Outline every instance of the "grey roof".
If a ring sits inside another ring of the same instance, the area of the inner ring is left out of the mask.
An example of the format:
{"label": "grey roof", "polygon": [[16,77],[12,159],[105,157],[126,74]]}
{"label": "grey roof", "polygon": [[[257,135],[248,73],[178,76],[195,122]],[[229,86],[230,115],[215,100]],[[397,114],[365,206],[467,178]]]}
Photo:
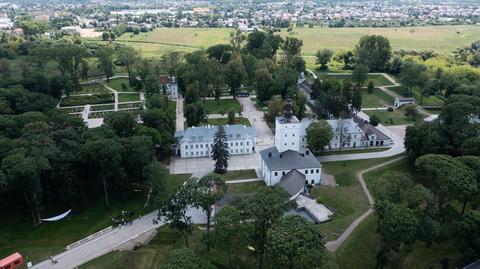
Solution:
{"label": "grey roof", "polygon": [[309,93],[312,91],[312,85],[306,80],[303,81],[298,84],[299,87],[303,89]]}
{"label": "grey roof", "polygon": [[377,140],[387,140],[391,139],[390,137],[386,135],[375,127],[373,126],[356,115],[355,116],[354,114],[353,119],[364,132],[364,137],[361,139],[365,141],[370,139],[367,137],[373,134],[377,135]]}
{"label": "grey roof", "polygon": [[305,153],[299,153],[293,150],[289,150],[279,153],[278,149],[274,146],[260,151],[260,153],[267,166],[270,171],[287,170],[297,169],[314,168],[318,168],[322,167],[321,163],[318,160],[308,149]]}
{"label": "grey roof", "polygon": [[281,124],[290,123],[298,123],[300,122],[296,116],[292,116],[291,118],[287,118],[283,116],[279,116],[281,117],[277,117],[276,120],[279,121],[277,122]]}
{"label": "grey roof", "polygon": [[477,261],[470,264],[465,267],[462,268],[464,269],[480,269],[480,260],[477,260]]}
{"label": "grey roof", "polygon": [[288,192],[290,196],[293,196],[297,194],[304,188],[306,176],[296,170],[292,170],[281,178],[280,182],[277,184],[280,186]]}
{"label": "grey roof", "polygon": [[[191,142],[195,143],[200,142],[209,142],[213,141],[214,135],[218,128],[218,126],[203,126],[201,127],[191,127],[181,133],[182,132],[176,132],[176,137],[182,142]],[[226,125],[224,126],[227,136],[227,140],[242,140],[247,138],[256,137],[256,132],[255,128],[251,127],[247,127],[244,125]]]}

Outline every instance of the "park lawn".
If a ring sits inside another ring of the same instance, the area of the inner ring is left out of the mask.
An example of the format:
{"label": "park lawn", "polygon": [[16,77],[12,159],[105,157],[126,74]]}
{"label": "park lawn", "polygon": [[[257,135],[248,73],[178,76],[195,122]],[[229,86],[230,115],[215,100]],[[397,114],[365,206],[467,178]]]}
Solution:
{"label": "park lawn", "polygon": [[[332,81],[336,81],[342,83],[344,79],[352,77],[351,73],[340,73],[333,75],[334,74],[329,74],[322,72],[317,72],[319,79],[324,79]],[[374,84],[374,86],[388,86],[393,85],[391,82],[382,75],[378,74],[368,74],[368,78],[364,86],[366,86],[369,80],[370,81],[371,80]]]}
{"label": "park lawn", "polygon": [[368,93],[367,89],[362,89],[362,108],[373,108],[380,107],[393,106],[394,102],[394,98],[383,91],[381,89],[375,88],[373,92],[372,93]]}
{"label": "park lawn", "polygon": [[[98,192],[94,191],[90,192],[88,199],[85,199],[82,204],[77,204],[71,215],[62,221],[48,223],[44,223],[36,228],[32,228],[30,212],[21,208],[10,209],[7,195],[0,196],[0,217],[6,221],[0,222],[0,257],[4,257],[18,251],[29,261],[38,262],[56,254],[61,251],[68,245],[87,236],[105,228],[111,225],[111,217],[117,215],[122,210],[126,210],[141,214],[147,213],[153,209],[144,207],[145,199],[145,194],[136,192],[124,193],[120,196],[112,195],[111,200],[110,207],[107,208],[104,203],[104,199],[101,185],[97,185]],[[178,175],[168,175],[165,179],[165,190],[161,195],[167,197],[181,185],[186,179],[190,177],[190,174],[180,174]],[[50,211],[49,215],[55,215],[70,208],[62,206],[57,209]],[[41,217],[48,217],[45,214]]]}
{"label": "park lawn", "polygon": [[98,83],[93,83],[91,84],[83,84],[81,85],[81,89],[82,90],[73,92],[72,94],[80,94],[99,93],[109,93],[110,91],[100,84]]}
{"label": "park lawn", "polygon": [[228,171],[224,174],[220,174],[225,181],[234,180],[248,179],[252,179],[257,178],[257,176],[254,169],[250,169],[246,170],[242,170]]}
{"label": "park lawn", "polygon": [[335,253],[337,262],[340,269],[361,268],[375,268],[376,262],[376,254],[379,250],[379,235],[376,231],[377,225],[377,218],[372,213],[360,224]]}
{"label": "park lawn", "polygon": [[129,102],[140,101],[140,95],[137,93],[121,93],[119,94],[118,95],[118,102]]}
{"label": "park lawn", "polygon": [[[379,250],[380,238],[377,232],[377,220],[375,215],[371,215],[364,220],[344,243],[336,252],[337,262],[340,268],[374,268],[376,264],[376,254]],[[451,239],[442,239],[434,242],[430,247],[426,247],[424,243],[418,242],[414,243],[411,250],[407,252],[406,249],[402,249],[398,255],[385,267],[387,268],[441,268],[441,262],[443,258],[448,257],[450,263],[449,268],[460,268],[460,263],[461,255],[457,247]],[[379,192],[379,188],[392,173],[410,173],[415,170],[410,165],[406,158],[396,162],[364,174],[365,181],[373,196],[377,197]],[[452,229],[444,225],[442,228],[442,233],[451,233]]]}
{"label": "park lawn", "polygon": [[236,113],[238,113],[242,111],[241,104],[237,101],[239,100],[229,99],[220,99],[219,101],[215,100],[208,100],[202,101],[209,114],[225,114],[232,108],[234,109]]}
{"label": "park lawn", "polygon": [[228,184],[228,193],[253,193],[257,192],[260,188],[264,187],[265,185],[264,181],[254,181],[256,182],[236,183],[232,184]]}
{"label": "park lawn", "polygon": [[439,97],[434,95],[428,96],[424,96],[422,102],[419,101],[421,101],[420,94],[417,90],[413,91],[413,96],[415,97],[416,101],[416,103],[422,106],[443,106],[445,102],[440,98]]}
{"label": "park lawn", "polygon": [[334,176],[336,181],[339,186],[335,187],[318,187],[313,190],[312,195],[315,198],[321,203],[332,209],[335,212],[330,221],[320,224],[325,234],[327,241],[336,239],[353,221],[356,218],[363,214],[369,207],[367,199],[359,183],[356,179],[356,172],[387,161],[397,157],[388,157],[390,158],[371,159],[350,161],[328,162],[323,163],[324,172]]}
{"label": "park lawn", "polygon": [[[79,267],[81,269],[121,269],[125,268],[140,269],[147,269],[158,268],[167,261],[169,253],[173,250],[185,247],[184,238],[177,232],[165,225],[157,229],[158,234],[146,245],[134,251],[115,251],[93,260]],[[226,251],[214,248],[207,252],[202,242],[204,231],[203,227],[196,226],[191,237],[189,239],[190,248],[198,255],[208,260],[219,269],[225,269],[229,268],[228,255]],[[245,269],[254,268],[256,264],[255,256],[251,252],[246,249],[242,249],[238,245],[239,249],[234,250],[233,262],[238,269]]]}
{"label": "park lawn", "polygon": [[[216,118],[214,119],[208,119],[207,121],[209,125],[227,125],[228,123],[228,118]],[[244,125],[248,127],[251,127],[251,124],[247,118],[241,117],[236,117],[235,120],[235,124],[242,125]]]}
{"label": "park lawn", "polygon": [[[374,116],[372,115],[377,115],[380,119],[380,123],[384,125],[402,125],[411,124],[415,122],[405,116],[403,111],[402,109],[398,109],[391,112],[390,112],[386,110],[374,110],[362,111],[364,112],[370,117]],[[418,121],[423,119],[423,115],[419,114],[417,120]]]}
{"label": "park lawn", "polygon": [[[111,79],[109,83],[106,83],[106,80],[105,82],[108,86],[119,92],[137,92],[131,87],[130,87],[128,78],[114,78],[116,79]],[[121,88],[123,83],[126,87],[126,89]]]}
{"label": "park lawn", "polygon": [[350,154],[363,153],[376,152],[380,152],[385,151],[389,149],[388,147],[383,147],[379,148],[368,148],[364,149],[348,150],[342,150],[340,151],[336,150],[319,152],[315,152],[315,155],[318,156],[328,156],[333,155]]}

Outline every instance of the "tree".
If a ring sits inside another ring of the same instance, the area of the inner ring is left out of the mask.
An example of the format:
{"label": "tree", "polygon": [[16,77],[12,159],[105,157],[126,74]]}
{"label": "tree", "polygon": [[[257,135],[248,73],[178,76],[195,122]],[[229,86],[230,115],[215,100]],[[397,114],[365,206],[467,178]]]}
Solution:
{"label": "tree", "polygon": [[419,113],[415,106],[414,105],[410,105],[405,108],[405,112],[404,113],[406,117],[413,121],[416,121],[418,117]]}
{"label": "tree", "polygon": [[384,71],[391,57],[391,47],[388,39],[382,36],[374,35],[366,35],[361,38],[355,48],[355,53],[358,64],[359,63],[367,66],[369,70],[376,71]]}
{"label": "tree", "polygon": [[155,204],[164,204],[166,201],[166,197],[163,197],[162,193],[165,191],[165,180],[169,172],[162,166],[160,162],[154,160],[148,165],[143,168],[143,181],[144,185],[148,191],[147,197],[144,207],[149,206],[151,197],[155,197]]}
{"label": "tree", "polygon": [[480,256],[480,211],[476,210],[471,210],[464,215],[461,220],[456,225],[456,237],[458,244],[462,250],[462,252],[469,260],[473,261],[477,260]]}
{"label": "tree", "polygon": [[117,51],[117,58],[120,63],[125,66],[125,68],[127,72],[129,81],[131,81],[135,79],[134,74],[134,67],[140,58],[139,54],[136,50],[129,46],[121,46]]}
{"label": "tree", "polygon": [[257,96],[258,100],[263,103],[271,99],[273,95],[272,88],[273,83],[273,79],[271,74],[267,69],[263,68],[261,69],[257,69],[255,75],[255,80]]}
{"label": "tree", "polygon": [[307,142],[308,146],[311,150],[315,152],[319,152],[324,150],[325,146],[329,145],[330,142],[333,137],[333,132],[331,127],[326,120],[319,120],[321,121],[311,123],[307,130]]}
{"label": "tree", "polygon": [[331,59],[333,55],[333,51],[329,49],[321,49],[317,51],[315,57],[316,55],[316,63],[319,64],[320,64],[320,70],[327,70],[328,68],[328,66],[327,66]]}
{"label": "tree", "polygon": [[368,77],[368,74],[369,70],[368,66],[361,64],[357,64],[353,70],[352,75],[352,80],[358,84],[358,85],[363,86]]}
{"label": "tree", "polygon": [[213,232],[212,237],[215,245],[220,249],[224,250],[228,253],[229,261],[230,268],[234,268],[232,258],[234,250],[238,249],[238,246],[244,245],[247,241],[246,239],[248,235],[247,233],[246,226],[241,222],[243,221],[242,214],[239,210],[233,207],[225,206],[219,213],[215,215],[214,222],[215,220],[215,228]]}
{"label": "tree", "polygon": [[110,37],[110,34],[108,32],[104,32],[103,31],[102,36],[103,41],[108,41]]}
{"label": "tree", "polygon": [[181,233],[185,240],[185,244],[188,249],[189,245],[189,237],[193,231],[193,224],[191,216],[188,216],[187,213],[188,208],[194,203],[193,194],[197,187],[197,183],[195,178],[193,178],[188,180],[182,185],[178,188],[176,192],[162,205],[159,211],[159,217],[165,217],[165,222],[169,223],[170,228],[177,230]]}
{"label": "tree", "polygon": [[210,262],[199,256],[195,255],[193,251],[187,248],[179,249],[172,250],[165,264],[163,264],[158,268],[163,269],[176,269],[180,268],[185,269],[216,269],[216,267],[210,263]]}
{"label": "tree", "polygon": [[240,87],[246,78],[247,76],[244,65],[243,66],[242,58],[238,55],[232,55],[232,59],[228,62],[224,70],[225,74],[224,76],[227,84],[230,88],[230,92],[234,99],[236,99],[237,92]]}
{"label": "tree", "polygon": [[372,80],[369,80],[367,88],[367,92],[371,94],[372,92],[373,94],[374,88],[375,90],[374,84]]}
{"label": "tree", "polygon": [[351,103],[351,107],[353,112],[356,113],[360,111],[362,106],[362,100],[361,87],[357,85],[353,87],[353,94]]}
{"label": "tree", "polygon": [[242,47],[242,45],[246,39],[246,37],[239,28],[235,31],[230,33],[230,43],[233,48],[235,51],[239,51]]}
{"label": "tree", "polygon": [[215,167],[214,171],[217,173],[225,173],[228,167],[229,157],[228,145],[227,140],[227,136],[224,127],[221,125],[219,125],[217,131],[215,132],[213,144],[212,149],[212,158],[215,162]]}
{"label": "tree", "polygon": [[120,166],[122,149],[121,145],[117,143],[114,139],[101,139],[99,140],[91,141],[87,141],[84,145],[82,150],[83,160],[87,163],[88,167],[92,168],[92,173],[97,175],[102,180],[104,189],[106,207],[107,206],[108,208],[109,204],[108,178],[114,174],[118,170]]}
{"label": "tree", "polygon": [[247,218],[251,220],[252,229],[251,232],[251,239],[259,259],[259,268],[263,269],[263,264],[265,249],[267,241],[268,232],[271,226],[283,216],[285,210],[289,208],[289,195],[284,190],[277,187],[272,188],[266,187],[261,189],[250,197],[248,199],[245,206],[244,211],[247,215]]}
{"label": "tree", "polygon": [[377,126],[381,121],[378,115],[375,114],[371,116],[370,119],[370,124],[373,126]]}
{"label": "tree", "polygon": [[99,48],[98,48],[96,52],[96,56],[98,57],[99,61],[99,67],[103,72],[107,79],[107,83],[111,82],[110,81],[110,77],[112,77],[114,73],[114,69],[113,60],[114,49],[110,46],[103,46]]}
{"label": "tree", "polygon": [[456,199],[464,202],[462,210],[463,212],[468,201],[477,190],[476,181],[476,176],[473,170],[461,162],[449,156],[445,155],[427,154],[416,159],[415,164],[421,173],[423,181],[430,187],[438,202],[440,209],[444,204],[444,203],[453,199]]}
{"label": "tree", "polygon": [[302,217],[296,215],[281,218],[278,222],[274,223],[268,232],[266,252],[271,256],[276,268],[322,268],[326,257],[326,249],[324,245],[323,235],[315,224],[311,223]]}
{"label": "tree", "polygon": [[137,122],[132,114],[124,111],[119,111],[119,112],[107,114],[104,120],[105,126],[112,128],[119,137],[129,137],[135,134],[137,126]]}
{"label": "tree", "polygon": [[282,49],[285,54],[287,63],[291,63],[291,58],[292,60],[294,56],[300,55],[301,49],[303,45],[303,41],[293,37],[286,37],[286,38],[282,45]]}
{"label": "tree", "polygon": [[229,109],[227,114],[228,116],[228,124],[231,125],[235,124],[235,111],[232,107],[231,109]]}
{"label": "tree", "polygon": [[207,112],[202,103],[198,102],[197,103],[189,104],[185,107],[185,116],[187,124],[189,127],[193,126],[197,126],[202,123],[206,121],[208,112]]}
{"label": "tree", "polygon": [[212,174],[201,177],[197,184],[197,188],[194,194],[194,205],[203,209],[206,214],[207,218],[207,230],[206,239],[207,251],[209,251],[211,242],[210,235],[212,208],[218,201],[222,199],[227,190],[227,186],[224,180],[220,176]]}
{"label": "tree", "polygon": [[405,62],[403,65],[402,70],[399,75],[399,79],[402,84],[407,90],[407,94],[411,96],[413,95],[413,90],[416,88],[421,91],[421,96],[420,105],[423,101],[423,87],[428,79],[427,76],[427,68],[425,65],[412,62]]}
{"label": "tree", "polygon": [[339,51],[338,51],[334,58],[336,61],[343,62],[343,69],[347,70],[352,69],[352,64],[353,64],[355,60],[354,54],[351,50],[345,51],[346,50],[341,50]]}
{"label": "tree", "polygon": [[182,57],[180,53],[176,51],[172,51],[174,52],[169,52],[162,55],[160,59],[160,65],[167,73],[170,77],[171,77],[175,76],[176,70],[179,64],[181,63]]}
{"label": "tree", "polygon": [[209,46],[211,47],[207,48],[206,53],[207,53],[209,58],[213,58],[217,60],[220,64],[227,64],[230,59],[231,55],[233,51],[234,50],[232,46],[228,44],[216,44],[218,45]]}
{"label": "tree", "polygon": [[281,115],[283,111],[284,102],[280,96],[275,96],[268,102],[267,109],[267,113],[266,117],[267,121],[272,122],[274,122],[276,117]]}

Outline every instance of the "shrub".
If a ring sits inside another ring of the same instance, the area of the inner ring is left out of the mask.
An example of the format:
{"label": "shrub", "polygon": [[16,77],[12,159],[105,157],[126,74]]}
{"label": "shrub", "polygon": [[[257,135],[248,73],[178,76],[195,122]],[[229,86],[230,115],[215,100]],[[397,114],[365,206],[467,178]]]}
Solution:
{"label": "shrub", "polygon": [[380,122],[380,118],[375,114],[371,116],[370,119],[370,124],[373,126],[377,126]]}

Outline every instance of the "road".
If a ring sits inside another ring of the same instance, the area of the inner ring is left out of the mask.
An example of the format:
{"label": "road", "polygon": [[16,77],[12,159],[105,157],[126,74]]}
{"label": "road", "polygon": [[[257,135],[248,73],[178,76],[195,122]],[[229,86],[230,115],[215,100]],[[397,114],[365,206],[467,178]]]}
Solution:
{"label": "road", "polygon": [[253,102],[250,98],[247,97],[243,98],[237,98],[241,105],[243,109],[242,116],[247,118],[255,129],[257,130],[257,144],[261,146],[269,146],[274,144],[274,137],[273,133],[269,127],[264,119],[264,112],[257,110]]}
{"label": "road", "polygon": [[185,119],[184,115],[183,102],[183,97],[180,95],[179,94],[176,103],[176,130],[179,131],[183,131],[184,129],[184,125]]}

